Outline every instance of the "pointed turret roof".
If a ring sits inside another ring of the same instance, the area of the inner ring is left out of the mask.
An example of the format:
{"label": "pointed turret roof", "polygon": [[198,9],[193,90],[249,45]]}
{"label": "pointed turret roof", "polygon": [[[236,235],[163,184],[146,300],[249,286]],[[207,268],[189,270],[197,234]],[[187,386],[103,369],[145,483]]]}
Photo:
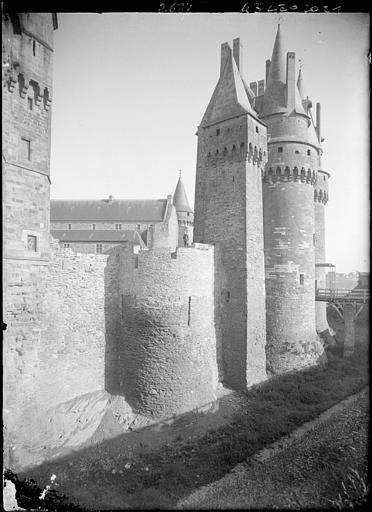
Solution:
{"label": "pointed turret roof", "polygon": [[189,204],[184,185],[181,176],[181,172],[180,170],[180,174],[176,188],[174,193],[173,202],[177,212],[193,212]]}
{"label": "pointed turret roof", "polygon": [[275,113],[286,112],[286,57],[284,49],[280,24],[278,24],[278,27],[269,69],[265,93],[263,103],[263,116]]}
{"label": "pointed turret roof", "polygon": [[225,42],[222,48],[224,59],[220,77],[208,106],[201,122],[201,126],[206,126],[240,114],[249,113],[256,117],[258,116],[253,109],[247,95],[247,91],[232,53],[230,46]]}

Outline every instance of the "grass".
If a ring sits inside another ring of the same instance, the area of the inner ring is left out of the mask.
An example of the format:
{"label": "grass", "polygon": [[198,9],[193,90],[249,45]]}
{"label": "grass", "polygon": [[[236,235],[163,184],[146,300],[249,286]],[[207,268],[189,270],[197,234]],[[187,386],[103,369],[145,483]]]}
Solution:
{"label": "grass", "polygon": [[343,480],[341,480],[341,490],[336,499],[330,500],[329,498],[327,501],[330,506],[339,510],[352,509],[360,509],[367,505],[367,501],[369,493],[369,484],[367,479],[367,475],[361,475],[358,471],[353,468],[348,468],[348,472]]}
{"label": "grass", "polygon": [[[68,477],[64,484],[67,489],[78,488],[86,482],[94,488],[94,482],[99,482],[101,490],[105,482],[112,487],[119,486],[121,499],[130,507],[148,508],[146,504],[152,507],[171,508],[174,503],[198,487],[219,479],[236,465],[274,441],[289,433],[302,424],[316,417],[322,412],[351,394],[358,392],[368,383],[368,371],[365,360],[350,359],[346,360],[330,355],[328,364],[289,375],[272,378],[264,383],[249,390],[246,394],[246,406],[234,417],[232,422],[198,437],[182,439],[179,435],[171,444],[166,444],[155,450],[143,449],[132,454],[130,460],[127,454],[119,453],[110,454],[111,460],[115,459],[115,466],[119,471],[130,461],[130,469],[124,469],[124,478],[105,470],[98,458],[82,471],[84,464],[84,454],[75,454],[64,460],[44,464],[37,472],[42,480],[42,475],[59,474],[67,467]],[[109,454],[111,448],[106,443],[104,452]]]}

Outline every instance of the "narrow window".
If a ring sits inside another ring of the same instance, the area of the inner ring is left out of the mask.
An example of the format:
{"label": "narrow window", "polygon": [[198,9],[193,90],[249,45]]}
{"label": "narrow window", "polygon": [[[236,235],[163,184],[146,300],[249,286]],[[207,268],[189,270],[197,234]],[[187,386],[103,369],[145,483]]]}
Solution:
{"label": "narrow window", "polygon": [[307,151],[307,155],[311,155],[311,150],[308,149]]}
{"label": "narrow window", "polygon": [[259,133],[259,129],[257,125],[255,128],[256,133]]}
{"label": "narrow window", "polygon": [[115,229],[117,230],[121,230],[122,228],[122,224],[121,223],[117,223],[116,225],[115,223]]}
{"label": "narrow window", "polygon": [[63,246],[65,248],[70,248],[70,244],[68,243],[64,243]]}
{"label": "narrow window", "polygon": [[27,235],[27,247],[29,251],[37,252],[37,237],[33,235]]}
{"label": "narrow window", "polygon": [[299,154],[299,151],[297,150],[296,149],[295,154]]}
{"label": "narrow window", "polygon": [[134,268],[138,268],[138,262],[139,264],[138,258],[138,254],[136,254],[135,257],[134,264]]}
{"label": "narrow window", "polygon": [[216,131],[216,135],[219,136],[220,134],[220,129],[217,129]]}
{"label": "narrow window", "polygon": [[98,253],[102,253],[102,245],[103,244],[99,243],[97,244],[96,245],[96,252]]}
{"label": "narrow window", "polygon": [[230,291],[227,291],[226,300],[226,302],[230,302]]}
{"label": "narrow window", "polygon": [[93,223],[92,226],[92,230],[95,230],[96,226],[97,225]]}
{"label": "narrow window", "polygon": [[23,138],[21,138],[22,144],[22,154],[23,158],[28,159],[26,160],[31,160],[31,141],[27,139]]}
{"label": "narrow window", "polygon": [[68,224],[68,230],[71,230],[71,224]]}
{"label": "narrow window", "polygon": [[283,151],[283,147],[278,147],[278,153],[282,153]]}
{"label": "narrow window", "polygon": [[235,180],[235,177],[233,175],[232,178],[233,184]]}
{"label": "narrow window", "polygon": [[37,55],[36,54],[36,44],[35,40],[33,40],[32,45],[33,56]]}
{"label": "narrow window", "polygon": [[189,296],[188,301],[188,319],[187,324],[189,327],[190,323],[191,307],[191,296]]}
{"label": "narrow window", "polygon": [[140,224],[137,224],[137,231],[140,231],[141,228]]}
{"label": "narrow window", "polygon": [[304,285],[304,274],[300,274],[300,285]]}
{"label": "narrow window", "polygon": [[326,179],[325,175],[324,177],[323,175],[323,181],[327,180]]}
{"label": "narrow window", "polygon": [[31,97],[28,97],[27,100],[27,102],[29,110],[33,110],[33,101]]}

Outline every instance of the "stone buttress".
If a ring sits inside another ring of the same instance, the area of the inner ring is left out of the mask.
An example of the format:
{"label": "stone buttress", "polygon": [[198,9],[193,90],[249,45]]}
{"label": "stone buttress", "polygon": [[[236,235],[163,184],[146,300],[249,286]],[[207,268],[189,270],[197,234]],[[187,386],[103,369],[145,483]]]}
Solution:
{"label": "stone buttress", "polygon": [[223,367],[220,379],[232,388],[243,388],[266,379],[265,362],[265,294],[263,248],[262,189],[261,173],[266,160],[266,127],[259,119],[250,102],[253,94],[242,78],[241,71],[242,53],[239,39],[234,39],[233,52],[228,43],[222,44],[220,76],[216,87],[197,132],[198,141],[195,198],[194,241],[221,245],[222,262],[226,276],[226,283],[221,293],[221,319]]}

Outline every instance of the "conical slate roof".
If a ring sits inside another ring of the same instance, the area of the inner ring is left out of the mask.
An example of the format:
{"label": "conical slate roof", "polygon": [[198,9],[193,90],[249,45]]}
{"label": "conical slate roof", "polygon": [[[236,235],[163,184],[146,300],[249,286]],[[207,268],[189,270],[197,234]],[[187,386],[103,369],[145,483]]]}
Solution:
{"label": "conical slate roof", "polygon": [[175,207],[177,212],[193,212],[189,204],[184,185],[180,174],[178,181],[175,191],[173,199],[173,203]]}
{"label": "conical slate roof", "polygon": [[281,113],[286,111],[286,57],[283,44],[280,25],[279,23],[274,45],[267,81],[263,104],[263,116],[275,113]]}
{"label": "conical slate roof", "polygon": [[231,49],[227,43],[225,43],[226,59],[220,77],[206,111],[201,122],[201,126],[206,126],[240,114],[249,113],[256,117],[257,116],[252,107],[248,98],[246,89],[232,53]]}

